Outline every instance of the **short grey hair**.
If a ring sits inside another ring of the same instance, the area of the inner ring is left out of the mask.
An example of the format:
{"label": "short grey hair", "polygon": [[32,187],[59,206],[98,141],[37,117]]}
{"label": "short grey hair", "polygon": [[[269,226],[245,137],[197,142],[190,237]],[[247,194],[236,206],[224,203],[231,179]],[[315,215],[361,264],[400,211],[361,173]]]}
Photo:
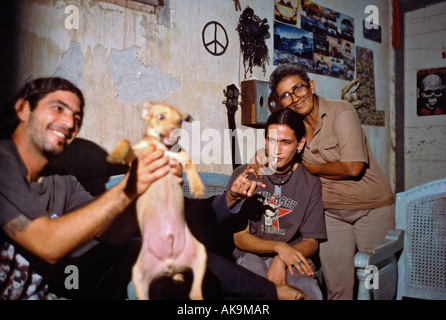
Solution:
{"label": "short grey hair", "polygon": [[276,88],[278,84],[283,78],[291,75],[295,75],[299,76],[302,80],[306,82],[310,82],[310,79],[304,67],[297,63],[288,63],[290,64],[285,64],[278,67],[274,70],[270,77],[269,85],[271,90],[271,92],[276,92]]}

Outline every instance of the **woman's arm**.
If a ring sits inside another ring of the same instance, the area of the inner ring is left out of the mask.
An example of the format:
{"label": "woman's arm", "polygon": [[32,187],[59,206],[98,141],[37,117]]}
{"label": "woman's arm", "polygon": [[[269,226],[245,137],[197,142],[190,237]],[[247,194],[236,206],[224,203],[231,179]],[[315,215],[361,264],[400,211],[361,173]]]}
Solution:
{"label": "woman's arm", "polygon": [[310,164],[302,160],[302,164],[311,174],[320,176],[328,179],[339,180],[353,179],[361,175],[365,167],[365,162],[335,162],[320,164]]}

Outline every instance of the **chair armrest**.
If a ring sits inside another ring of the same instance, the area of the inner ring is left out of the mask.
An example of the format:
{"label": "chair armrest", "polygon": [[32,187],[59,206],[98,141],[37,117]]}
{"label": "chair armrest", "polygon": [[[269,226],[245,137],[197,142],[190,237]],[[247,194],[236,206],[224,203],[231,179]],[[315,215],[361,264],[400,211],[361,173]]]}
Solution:
{"label": "chair armrest", "polygon": [[369,265],[376,265],[380,262],[385,260],[393,256],[398,252],[402,250],[404,245],[404,231],[396,229],[394,230],[390,230],[384,239],[374,244],[359,251],[355,256],[354,263],[356,268],[364,268]]}
{"label": "chair armrest", "polygon": [[371,299],[378,300],[382,300],[394,299],[396,293],[398,272],[396,254],[403,249],[404,241],[404,230],[390,230],[384,239],[374,244],[359,251],[355,256],[354,263],[356,270],[356,274],[359,281],[358,292],[358,300],[367,300]]}

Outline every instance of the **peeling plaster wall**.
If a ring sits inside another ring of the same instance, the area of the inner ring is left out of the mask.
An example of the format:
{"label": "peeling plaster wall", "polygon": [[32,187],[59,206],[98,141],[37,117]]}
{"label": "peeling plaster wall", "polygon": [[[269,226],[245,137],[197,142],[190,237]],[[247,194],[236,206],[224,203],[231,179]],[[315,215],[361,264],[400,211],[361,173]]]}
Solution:
{"label": "peeling plaster wall", "polygon": [[144,101],[149,100],[159,101],[163,100],[181,88],[179,81],[172,76],[161,73],[156,67],[144,66],[137,58],[138,47],[133,46],[129,48],[121,51],[113,49],[111,50],[109,59],[107,63],[107,68],[112,77],[116,92],[116,96],[119,101],[126,104],[140,104]]}
{"label": "peeling plaster wall", "polygon": [[70,81],[75,84],[78,88],[83,89],[83,73],[82,71],[84,63],[84,59],[79,42],[73,41],[68,49],[62,58],[60,66],[56,70],[56,71],[52,76],[64,78]]}
{"label": "peeling plaster wall", "polygon": [[[204,150],[208,141],[203,132],[209,128],[223,134],[227,128],[227,110],[223,103],[223,89],[234,82],[239,88],[244,76],[243,63],[241,59],[238,34],[236,30],[241,11],[235,11],[233,1],[207,0],[169,0],[168,12],[163,12],[162,23],[154,11],[139,11],[96,0],[18,0],[13,2],[18,8],[14,26],[19,40],[15,46],[17,55],[16,89],[30,77],[50,76],[56,74],[70,76],[83,90],[86,100],[86,114],[80,137],[92,140],[110,151],[119,139],[126,138],[135,144],[143,135],[145,124],[140,118],[140,100],[145,99],[161,100],[177,107],[199,121],[198,135],[201,140],[192,145],[193,131],[197,132],[197,123],[183,125],[187,133],[184,143],[194,150]],[[375,78],[377,109],[386,111],[386,127],[365,127],[369,142],[379,164],[388,175],[392,177],[392,103],[390,97],[393,65],[390,44],[390,3],[386,0],[337,1],[319,0],[318,3],[355,18],[355,32],[356,44],[373,49],[375,56]],[[229,47],[222,56],[211,56],[202,45],[202,29],[208,21],[217,21],[223,25],[228,35]],[[379,44],[362,39],[362,28],[358,27],[366,16],[363,9],[370,4],[376,4],[380,10],[380,22],[383,32],[383,42]],[[341,89],[349,82],[328,77],[309,74],[316,81],[318,94],[328,98],[340,99]],[[255,0],[240,0],[242,10],[249,5],[260,18],[267,18],[273,35],[273,1]],[[79,29],[65,29],[64,22],[68,15],[64,11],[69,4],[79,8]],[[232,164],[201,164],[199,170],[232,173]],[[266,80],[275,67],[270,60],[265,76],[259,67],[255,67],[252,78]],[[236,113],[237,127],[246,130],[251,129],[241,126],[241,108]],[[273,36],[266,41],[273,58]],[[229,146],[223,146],[214,152],[229,153]],[[255,143],[264,143],[260,137]],[[170,19],[166,19],[166,14],[170,14]]]}

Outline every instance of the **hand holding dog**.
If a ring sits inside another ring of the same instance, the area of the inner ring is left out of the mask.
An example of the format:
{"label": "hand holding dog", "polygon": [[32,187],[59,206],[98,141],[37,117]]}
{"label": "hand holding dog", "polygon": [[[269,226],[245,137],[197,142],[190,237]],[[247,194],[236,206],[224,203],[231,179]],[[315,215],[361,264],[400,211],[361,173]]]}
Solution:
{"label": "hand holding dog", "polygon": [[153,182],[165,176],[170,172],[179,177],[179,183],[182,183],[181,174],[181,165],[169,160],[169,157],[164,155],[164,150],[156,149],[155,145],[149,145],[141,151],[136,159],[132,163],[128,174],[127,175],[127,181],[125,190],[127,195],[132,199],[137,197],[146,191]]}

